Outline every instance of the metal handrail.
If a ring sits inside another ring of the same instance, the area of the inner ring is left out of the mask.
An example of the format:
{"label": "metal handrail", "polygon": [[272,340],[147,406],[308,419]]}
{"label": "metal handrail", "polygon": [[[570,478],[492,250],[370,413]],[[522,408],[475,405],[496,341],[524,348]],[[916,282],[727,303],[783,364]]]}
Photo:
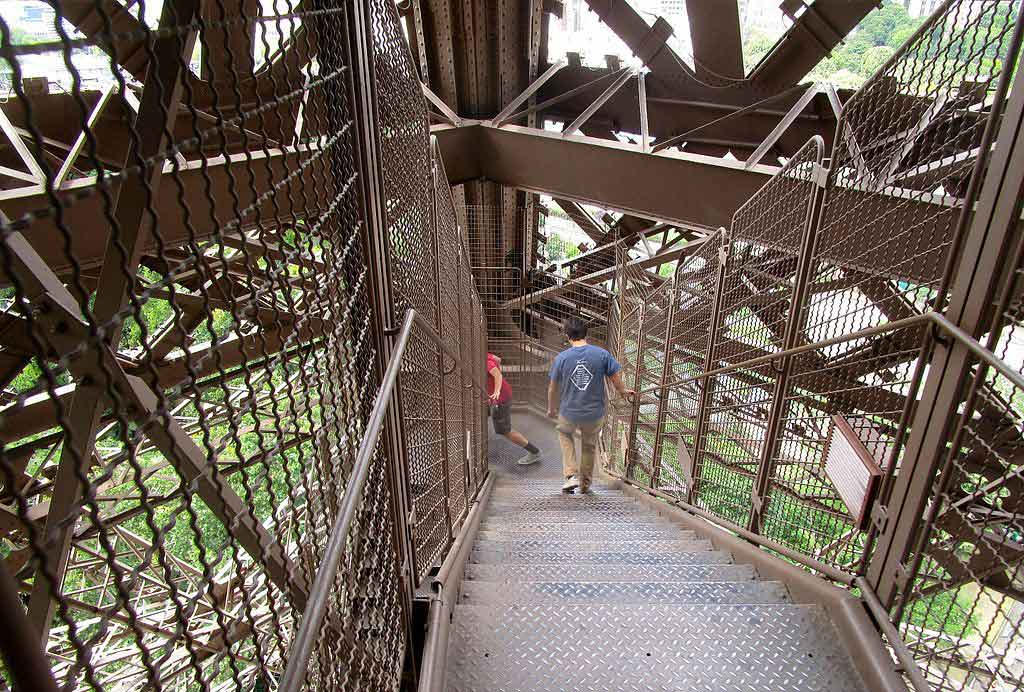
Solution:
{"label": "metal handrail", "polygon": [[434,342],[481,386],[474,374],[444,342],[431,325],[411,308],[405,314],[381,385],[377,392],[362,441],[358,449],[350,481],[341,500],[339,512],[333,525],[324,556],[309,594],[307,605],[291,650],[288,663],[279,686],[281,692],[299,692],[307,671],[310,656],[325,615],[340,563],[345,551],[348,533],[363,495],[367,478],[390,402],[414,327],[421,329],[425,336]]}
{"label": "metal handrail", "polygon": [[1024,375],[1014,370],[1002,360],[969,334],[952,323],[943,315],[933,310],[918,315],[824,340],[795,347],[693,375],[643,389],[637,394],[646,394],[676,387],[693,382],[778,360],[805,352],[819,350],[829,346],[927,323],[931,323],[962,344],[976,356],[1009,380],[1017,387],[1024,389]]}
{"label": "metal handrail", "polygon": [[890,646],[903,668],[903,672],[909,679],[916,692],[931,692],[931,688],[898,630],[891,620],[890,616],[867,581],[862,577],[857,577],[853,583],[860,590],[862,599],[872,614],[876,622],[888,640]]}
{"label": "metal handrail", "polygon": [[[858,331],[824,340],[783,350],[770,354],[748,359],[739,363],[729,365],[668,382],[663,385],[656,385],[640,390],[639,395],[675,387],[742,369],[746,369],[810,351],[814,351],[845,342],[868,337],[917,325],[932,320],[935,313],[929,312]],[[950,325],[947,320],[942,326]]]}

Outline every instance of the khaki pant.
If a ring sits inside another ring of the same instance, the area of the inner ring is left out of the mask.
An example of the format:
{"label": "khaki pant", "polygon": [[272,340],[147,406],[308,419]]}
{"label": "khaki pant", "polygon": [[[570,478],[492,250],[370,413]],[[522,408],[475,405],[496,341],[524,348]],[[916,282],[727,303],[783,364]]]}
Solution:
{"label": "khaki pant", "polygon": [[[559,415],[556,428],[559,434],[563,457],[563,475],[567,478],[571,476],[578,476],[581,487],[585,488],[590,485],[594,467],[596,447],[599,433],[604,423],[603,418],[591,422],[577,423],[571,421]],[[582,439],[580,460],[577,462],[574,434],[578,429]]]}

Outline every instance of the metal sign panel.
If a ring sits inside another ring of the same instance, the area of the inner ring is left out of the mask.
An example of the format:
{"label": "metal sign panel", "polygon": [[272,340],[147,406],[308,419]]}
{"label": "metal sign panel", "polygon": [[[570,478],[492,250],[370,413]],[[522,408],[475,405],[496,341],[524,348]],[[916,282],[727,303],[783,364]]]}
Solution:
{"label": "metal sign panel", "polygon": [[833,416],[826,445],[825,458],[825,470],[859,529],[865,530],[870,513],[870,506],[873,501],[882,472],[875,456],[867,449],[866,442],[876,449],[876,455],[881,451],[880,437],[870,427],[856,431],[845,417]]}

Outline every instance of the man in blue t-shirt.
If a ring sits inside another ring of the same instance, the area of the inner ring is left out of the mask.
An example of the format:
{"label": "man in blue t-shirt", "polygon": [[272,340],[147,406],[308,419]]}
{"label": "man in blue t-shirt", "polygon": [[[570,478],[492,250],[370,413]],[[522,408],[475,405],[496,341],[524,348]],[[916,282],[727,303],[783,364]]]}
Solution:
{"label": "man in blue t-shirt", "polygon": [[[581,493],[589,493],[591,484],[597,438],[604,421],[606,406],[605,378],[609,379],[620,395],[632,400],[636,394],[634,390],[627,389],[622,380],[620,363],[605,349],[587,343],[587,325],[578,317],[571,317],[562,325],[571,346],[556,357],[550,371],[548,393],[548,417],[557,418],[563,457],[563,470],[566,481],[562,488],[564,493],[573,493],[578,486]],[[580,462],[577,464],[574,434],[577,430],[582,434]]]}

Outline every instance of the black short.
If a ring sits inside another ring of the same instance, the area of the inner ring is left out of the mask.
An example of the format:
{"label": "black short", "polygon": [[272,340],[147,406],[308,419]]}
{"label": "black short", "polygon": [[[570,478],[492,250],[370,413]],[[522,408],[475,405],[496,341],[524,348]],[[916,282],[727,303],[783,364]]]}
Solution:
{"label": "black short", "polygon": [[491,414],[492,424],[495,434],[504,435],[510,432],[512,428],[511,421],[511,409],[509,403],[504,403],[491,408]]}

